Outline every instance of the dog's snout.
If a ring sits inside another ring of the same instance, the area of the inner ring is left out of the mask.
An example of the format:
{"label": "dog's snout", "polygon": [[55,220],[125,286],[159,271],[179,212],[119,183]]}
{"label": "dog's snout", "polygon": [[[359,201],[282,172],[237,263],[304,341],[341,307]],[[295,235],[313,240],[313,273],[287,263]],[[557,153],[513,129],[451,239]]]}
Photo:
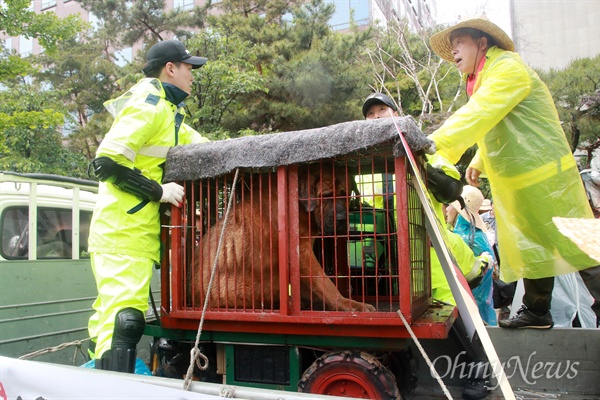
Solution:
{"label": "dog's snout", "polygon": [[336,219],[339,220],[346,220],[347,218],[347,211],[345,201],[339,199],[336,203]]}

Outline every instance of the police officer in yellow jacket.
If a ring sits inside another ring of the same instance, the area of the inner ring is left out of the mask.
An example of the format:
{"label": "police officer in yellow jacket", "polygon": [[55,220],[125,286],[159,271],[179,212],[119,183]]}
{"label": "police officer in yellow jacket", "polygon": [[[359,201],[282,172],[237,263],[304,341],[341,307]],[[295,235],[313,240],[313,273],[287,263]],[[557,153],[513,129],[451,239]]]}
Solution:
{"label": "police officer in yellow jacket", "polygon": [[552,222],[552,217],[593,218],[579,174],[548,89],[533,70],[526,65],[514,51],[514,44],[503,30],[483,17],[465,20],[432,36],[430,42],[433,51],[445,60],[455,63],[466,79],[467,93],[470,97],[468,103],[457,111],[430,137],[435,143],[437,151],[452,162],[457,162],[463,153],[474,144],[478,144],[478,152],[467,171],[466,178],[469,184],[477,186],[480,174],[486,174],[492,191],[496,214],[502,278],[508,282],[524,278],[525,294],[523,300],[524,306],[513,319],[500,321],[499,326],[507,328],[549,328],[554,325],[549,312],[554,276],[579,270],[596,301],[594,308],[597,315],[600,311],[600,269],[591,267],[597,264],[560,233]]}
{"label": "police officer in yellow jacket", "polygon": [[105,106],[115,119],[111,128],[101,143],[91,164],[100,182],[98,199],[91,222],[89,241],[89,250],[98,292],[98,296],[93,306],[96,312],[89,320],[89,335],[95,342],[96,368],[126,372],[134,372],[137,344],[143,334],[153,265],[160,260],[160,226],[159,209],[161,202],[179,206],[183,199],[184,188],[175,182],[162,184],[163,169],[168,149],[177,145],[207,141],[184,122],[183,100],[190,94],[193,80],[192,70],[206,64],[207,58],[192,56],[182,43],[176,40],[166,40],[156,44],[149,49],[143,71],[146,77],[117,99],[106,102]]}

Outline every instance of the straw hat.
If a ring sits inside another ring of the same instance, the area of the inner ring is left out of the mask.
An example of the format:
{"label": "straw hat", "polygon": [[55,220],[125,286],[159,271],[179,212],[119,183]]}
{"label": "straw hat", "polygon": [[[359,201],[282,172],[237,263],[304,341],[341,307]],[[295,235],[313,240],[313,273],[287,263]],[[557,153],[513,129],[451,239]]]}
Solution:
{"label": "straw hat", "polygon": [[454,62],[454,58],[452,52],[452,46],[450,40],[450,35],[454,30],[462,28],[473,28],[485,32],[494,38],[498,47],[505,50],[514,51],[514,44],[510,37],[499,27],[485,18],[481,17],[464,19],[455,25],[441,31],[431,36],[430,43],[432,50],[443,59],[450,62]]}
{"label": "straw hat", "polygon": [[490,199],[484,199],[479,209],[480,212],[490,211],[492,208],[492,203]]}
{"label": "straw hat", "polygon": [[471,223],[475,222],[475,226],[485,232],[486,230],[485,224],[479,214],[479,210],[482,204],[484,199],[483,195],[479,189],[469,185],[465,185],[463,189],[461,196],[463,199],[466,207],[463,209],[459,201],[455,201],[451,204],[459,213],[466,220]]}
{"label": "straw hat", "polygon": [[600,219],[584,218],[573,218],[553,217],[553,221],[560,232],[576,244],[579,248],[593,259],[600,262]]}

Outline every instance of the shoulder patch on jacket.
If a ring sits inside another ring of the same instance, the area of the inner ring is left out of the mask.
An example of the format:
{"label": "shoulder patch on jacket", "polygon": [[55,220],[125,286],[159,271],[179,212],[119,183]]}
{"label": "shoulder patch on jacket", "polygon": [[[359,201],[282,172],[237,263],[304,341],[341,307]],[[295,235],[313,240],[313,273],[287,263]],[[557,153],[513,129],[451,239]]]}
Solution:
{"label": "shoulder patch on jacket", "polygon": [[160,97],[154,94],[149,94],[146,99],[145,102],[153,105],[157,105],[160,99]]}

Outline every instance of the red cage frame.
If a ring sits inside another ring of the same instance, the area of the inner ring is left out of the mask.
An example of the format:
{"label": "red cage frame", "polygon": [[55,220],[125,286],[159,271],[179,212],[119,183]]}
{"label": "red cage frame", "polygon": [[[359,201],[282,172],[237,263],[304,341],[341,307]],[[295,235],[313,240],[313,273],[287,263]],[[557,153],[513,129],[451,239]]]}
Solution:
{"label": "red cage frame", "polygon": [[[298,207],[300,200],[298,186],[300,165],[279,166],[275,172],[259,171],[276,180],[278,211],[277,215],[279,248],[278,253],[279,264],[290,268],[279,268],[279,306],[269,308],[207,307],[202,331],[264,333],[382,338],[405,338],[410,337],[396,311],[401,312],[419,338],[445,338],[456,316],[455,308],[432,303],[431,297],[429,259],[429,241],[425,232],[424,214],[412,182],[412,173],[404,157],[394,157],[389,154],[351,155],[333,162],[345,168],[346,180],[350,176],[349,165],[360,173],[391,173],[396,177],[394,214],[396,218],[395,240],[390,240],[397,255],[393,276],[395,293],[390,289],[386,296],[378,295],[374,297],[363,294],[359,300],[374,304],[377,312],[356,312],[301,308],[300,293]],[[207,202],[202,189],[209,186],[208,180],[183,182],[186,188],[186,207],[180,208],[172,207],[170,219],[163,227],[162,240],[168,250],[164,253],[161,276],[161,326],[170,329],[197,330],[203,311],[203,304],[196,304],[190,298],[191,266],[199,255],[199,249],[193,245],[196,234],[196,225],[185,222],[193,220],[198,202]],[[350,273],[344,274],[339,271],[348,269],[348,260],[343,258],[349,237],[348,233],[335,236],[335,274],[331,278],[343,295],[350,294]],[[215,199],[226,198],[231,187],[223,183],[231,181],[233,173],[212,181],[224,188]],[[210,215],[217,215],[215,203],[207,205],[214,208],[204,218],[204,225],[210,225]],[[345,204],[351,203],[349,196]]]}

